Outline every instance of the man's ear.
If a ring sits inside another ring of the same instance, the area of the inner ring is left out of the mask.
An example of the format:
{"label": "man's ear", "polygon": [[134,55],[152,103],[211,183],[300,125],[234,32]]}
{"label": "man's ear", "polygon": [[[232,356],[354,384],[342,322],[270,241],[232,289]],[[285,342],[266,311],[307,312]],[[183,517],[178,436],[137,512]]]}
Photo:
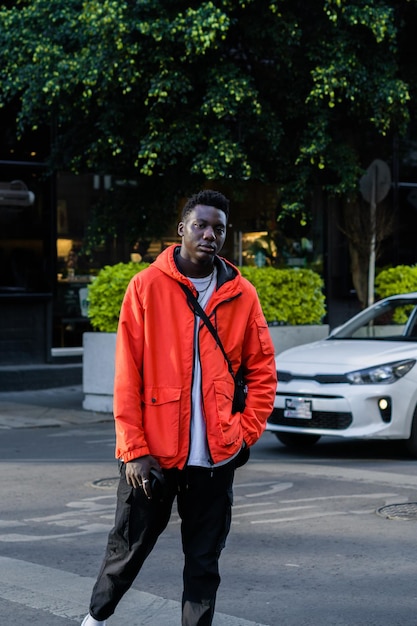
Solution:
{"label": "man's ear", "polygon": [[184,232],[184,222],[179,222],[177,229],[177,232],[180,237],[182,237]]}

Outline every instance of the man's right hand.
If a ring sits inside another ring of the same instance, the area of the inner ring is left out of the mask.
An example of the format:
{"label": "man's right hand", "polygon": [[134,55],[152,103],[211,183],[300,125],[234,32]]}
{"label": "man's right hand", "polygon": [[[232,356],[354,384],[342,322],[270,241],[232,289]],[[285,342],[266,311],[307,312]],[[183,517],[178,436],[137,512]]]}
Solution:
{"label": "man's right hand", "polygon": [[128,484],[135,488],[142,488],[148,499],[152,498],[150,483],[150,470],[153,468],[160,472],[162,471],[160,465],[152,455],[146,455],[125,463],[126,480]]}

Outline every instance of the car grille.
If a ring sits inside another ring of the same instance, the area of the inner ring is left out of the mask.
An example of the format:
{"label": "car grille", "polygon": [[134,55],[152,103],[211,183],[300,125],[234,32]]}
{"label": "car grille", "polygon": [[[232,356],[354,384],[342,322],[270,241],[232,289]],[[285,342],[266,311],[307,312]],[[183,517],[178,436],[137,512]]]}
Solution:
{"label": "car grille", "polygon": [[284,382],[288,383],[294,380],[314,381],[320,384],[328,384],[345,383],[349,383],[349,381],[345,374],[318,374],[311,376],[310,375],[294,374],[290,372],[277,370],[277,376],[279,382]]}
{"label": "car grille", "polygon": [[299,427],[306,429],[321,428],[319,429],[343,430],[348,428],[351,424],[353,419],[352,414],[347,412],[345,413],[335,412],[313,411],[312,417],[311,419],[289,418],[283,416],[284,410],[282,409],[275,408],[267,422],[276,425]]}

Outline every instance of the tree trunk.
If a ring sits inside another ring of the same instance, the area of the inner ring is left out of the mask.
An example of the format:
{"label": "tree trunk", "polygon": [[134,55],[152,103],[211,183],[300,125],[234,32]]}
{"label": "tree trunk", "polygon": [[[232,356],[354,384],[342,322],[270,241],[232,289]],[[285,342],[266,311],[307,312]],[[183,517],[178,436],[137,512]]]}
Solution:
{"label": "tree trunk", "polygon": [[349,246],[351,265],[351,272],[352,280],[357,296],[362,308],[367,307],[368,297],[368,282],[369,258],[359,252],[349,239]]}

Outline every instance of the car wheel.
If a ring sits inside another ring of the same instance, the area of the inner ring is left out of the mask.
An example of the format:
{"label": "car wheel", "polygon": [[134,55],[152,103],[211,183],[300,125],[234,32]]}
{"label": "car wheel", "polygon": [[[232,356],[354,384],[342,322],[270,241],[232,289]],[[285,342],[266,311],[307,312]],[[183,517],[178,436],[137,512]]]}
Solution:
{"label": "car wheel", "polygon": [[[297,449],[305,449],[311,447],[319,441],[320,437],[319,435],[311,435],[305,434],[291,433],[277,432],[275,434],[278,440],[285,445],[290,448]],[[417,437],[416,439],[416,447],[417,445]]]}
{"label": "car wheel", "polygon": [[417,458],[417,408],[416,406],[413,416],[410,437],[405,442],[406,448],[409,453],[415,458]]}

